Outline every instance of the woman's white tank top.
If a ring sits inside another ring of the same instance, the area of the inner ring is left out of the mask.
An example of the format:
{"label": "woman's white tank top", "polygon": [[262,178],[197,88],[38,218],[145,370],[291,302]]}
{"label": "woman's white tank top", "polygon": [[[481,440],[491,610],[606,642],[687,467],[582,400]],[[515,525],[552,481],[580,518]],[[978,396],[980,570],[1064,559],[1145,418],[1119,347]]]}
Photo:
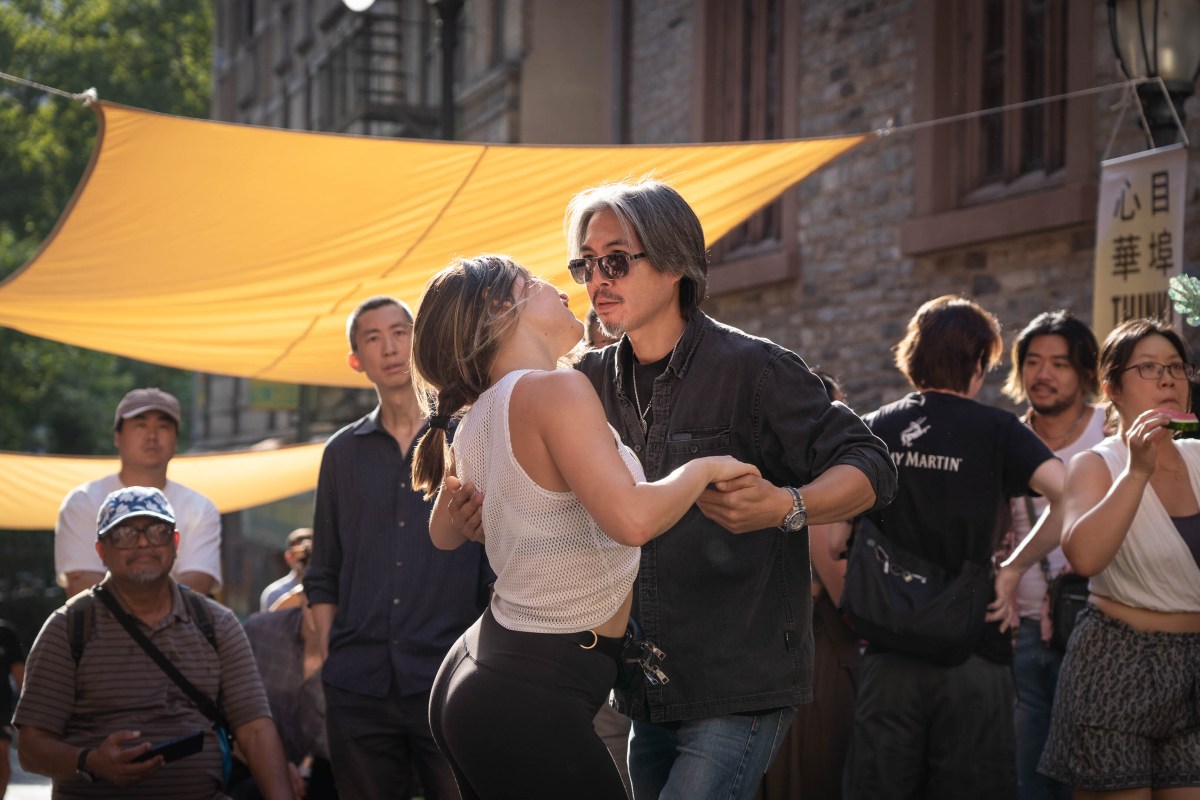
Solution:
{"label": "woman's white tank top", "polygon": [[[618,544],[602,532],[573,492],[551,492],[537,485],[517,462],[512,449],[509,426],[509,405],[514,386],[529,370],[510,371],[477,399],[459,424],[452,446],[459,479],[472,482],[485,496],[482,512],[486,552],[497,579],[491,606],[495,618],[508,629],[532,632],[570,632],[591,629],[613,617],[629,592],[637,573],[641,549]],[[644,471],[634,453],[620,442],[618,434],[609,426],[622,460],[636,481],[644,481]]]}

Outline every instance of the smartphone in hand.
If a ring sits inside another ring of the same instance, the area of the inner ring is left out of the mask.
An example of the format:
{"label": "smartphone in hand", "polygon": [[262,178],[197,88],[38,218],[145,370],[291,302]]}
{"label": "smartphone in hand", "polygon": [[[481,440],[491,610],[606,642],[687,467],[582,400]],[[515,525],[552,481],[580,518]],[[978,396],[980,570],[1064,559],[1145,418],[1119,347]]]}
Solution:
{"label": "smartphone in hand", "polygon": [[203,747],[204,731],[200,730],[193,733],[178,737],[156,745],[144,753],[134,759],[134,763],[147,761],[159,755],[163,756],[166,764],[201,751]]}

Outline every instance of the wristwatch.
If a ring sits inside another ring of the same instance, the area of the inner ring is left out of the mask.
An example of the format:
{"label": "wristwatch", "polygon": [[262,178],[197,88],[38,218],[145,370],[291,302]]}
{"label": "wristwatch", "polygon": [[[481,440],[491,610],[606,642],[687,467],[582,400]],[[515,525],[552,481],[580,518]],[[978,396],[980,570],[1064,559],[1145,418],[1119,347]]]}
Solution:
{"label": "wristwatch", "polygon": [[801,495],[798,489],[793,487],[783,487],[791,494],[793,502],[791,511],[786,515],[780,528],[786,532],[798,532],[806,525],[807,519],[807,511]]}
{"label": "wristwatch", "polygon": [[89,770],[86,764],[88,755],[92,752],[92,748],[83,748],[79,754],[76,765],[76,773],[82,779],[90,783],[95,783],[100,779],[94,773]]}

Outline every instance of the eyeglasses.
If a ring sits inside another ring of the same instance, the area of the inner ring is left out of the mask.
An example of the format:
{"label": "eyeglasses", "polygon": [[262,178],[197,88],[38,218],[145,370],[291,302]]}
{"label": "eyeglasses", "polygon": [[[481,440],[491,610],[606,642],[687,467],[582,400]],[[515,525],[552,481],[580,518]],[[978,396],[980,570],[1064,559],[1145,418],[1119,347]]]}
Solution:
{"label": "eyeglasses", "polygon": [[131,525],[120,525],[109,530],[101,537],[120,549],[131,549],[137,547],[140,538],[144,535],[149,546],[156,547],[165,545],[171,538],[175,530],[173,525],[163,522],[156,522],[141,528]]}
{"label": "eyeglasses", "polygon": [[624,277],[629,271],[629,261],[640,259],[647,257],[647,253],[643,252],[631,255],[627,255],[621,252],[615,252],[607,255],[598,257],[592,256],[569,260],[568,269],[573,278],[577,283],[586,284],[591,280],[593,267],[598,269],[602,277],[608,280],[613,280]]}
{"label": "eyeglasses", "polygon": [[1177,380],[1192,379],[1196,372],[1195,365],[1184,362],[1178,362],[1167,365],[1151,362],[1145,362],[1124,369],[1122,372],[1137,370],[1140,377],[1146,380],[1160,380],[1165,372],[1169,373],[1172,378]]}

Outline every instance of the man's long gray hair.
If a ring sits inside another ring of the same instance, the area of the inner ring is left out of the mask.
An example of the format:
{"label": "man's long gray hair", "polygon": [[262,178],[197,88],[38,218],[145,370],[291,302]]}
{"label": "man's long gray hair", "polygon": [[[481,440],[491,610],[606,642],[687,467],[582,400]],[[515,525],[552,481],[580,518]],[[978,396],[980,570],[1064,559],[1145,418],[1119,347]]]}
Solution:
{"label": "man's long gray hair", "polygon": [[645,179],[637,182],[607,184],[583,191],[573,198],[567,208],[565,231],[571,258],[580,258],[589,222],[594,215],[603,211],[613,211],[625,229],[627,239],[631,229],[655,268],[660,272],[680,275],[680,312],[686,318],[706,299],[708,263],[702,226],[694,211],[674,188],[657,180]]}

